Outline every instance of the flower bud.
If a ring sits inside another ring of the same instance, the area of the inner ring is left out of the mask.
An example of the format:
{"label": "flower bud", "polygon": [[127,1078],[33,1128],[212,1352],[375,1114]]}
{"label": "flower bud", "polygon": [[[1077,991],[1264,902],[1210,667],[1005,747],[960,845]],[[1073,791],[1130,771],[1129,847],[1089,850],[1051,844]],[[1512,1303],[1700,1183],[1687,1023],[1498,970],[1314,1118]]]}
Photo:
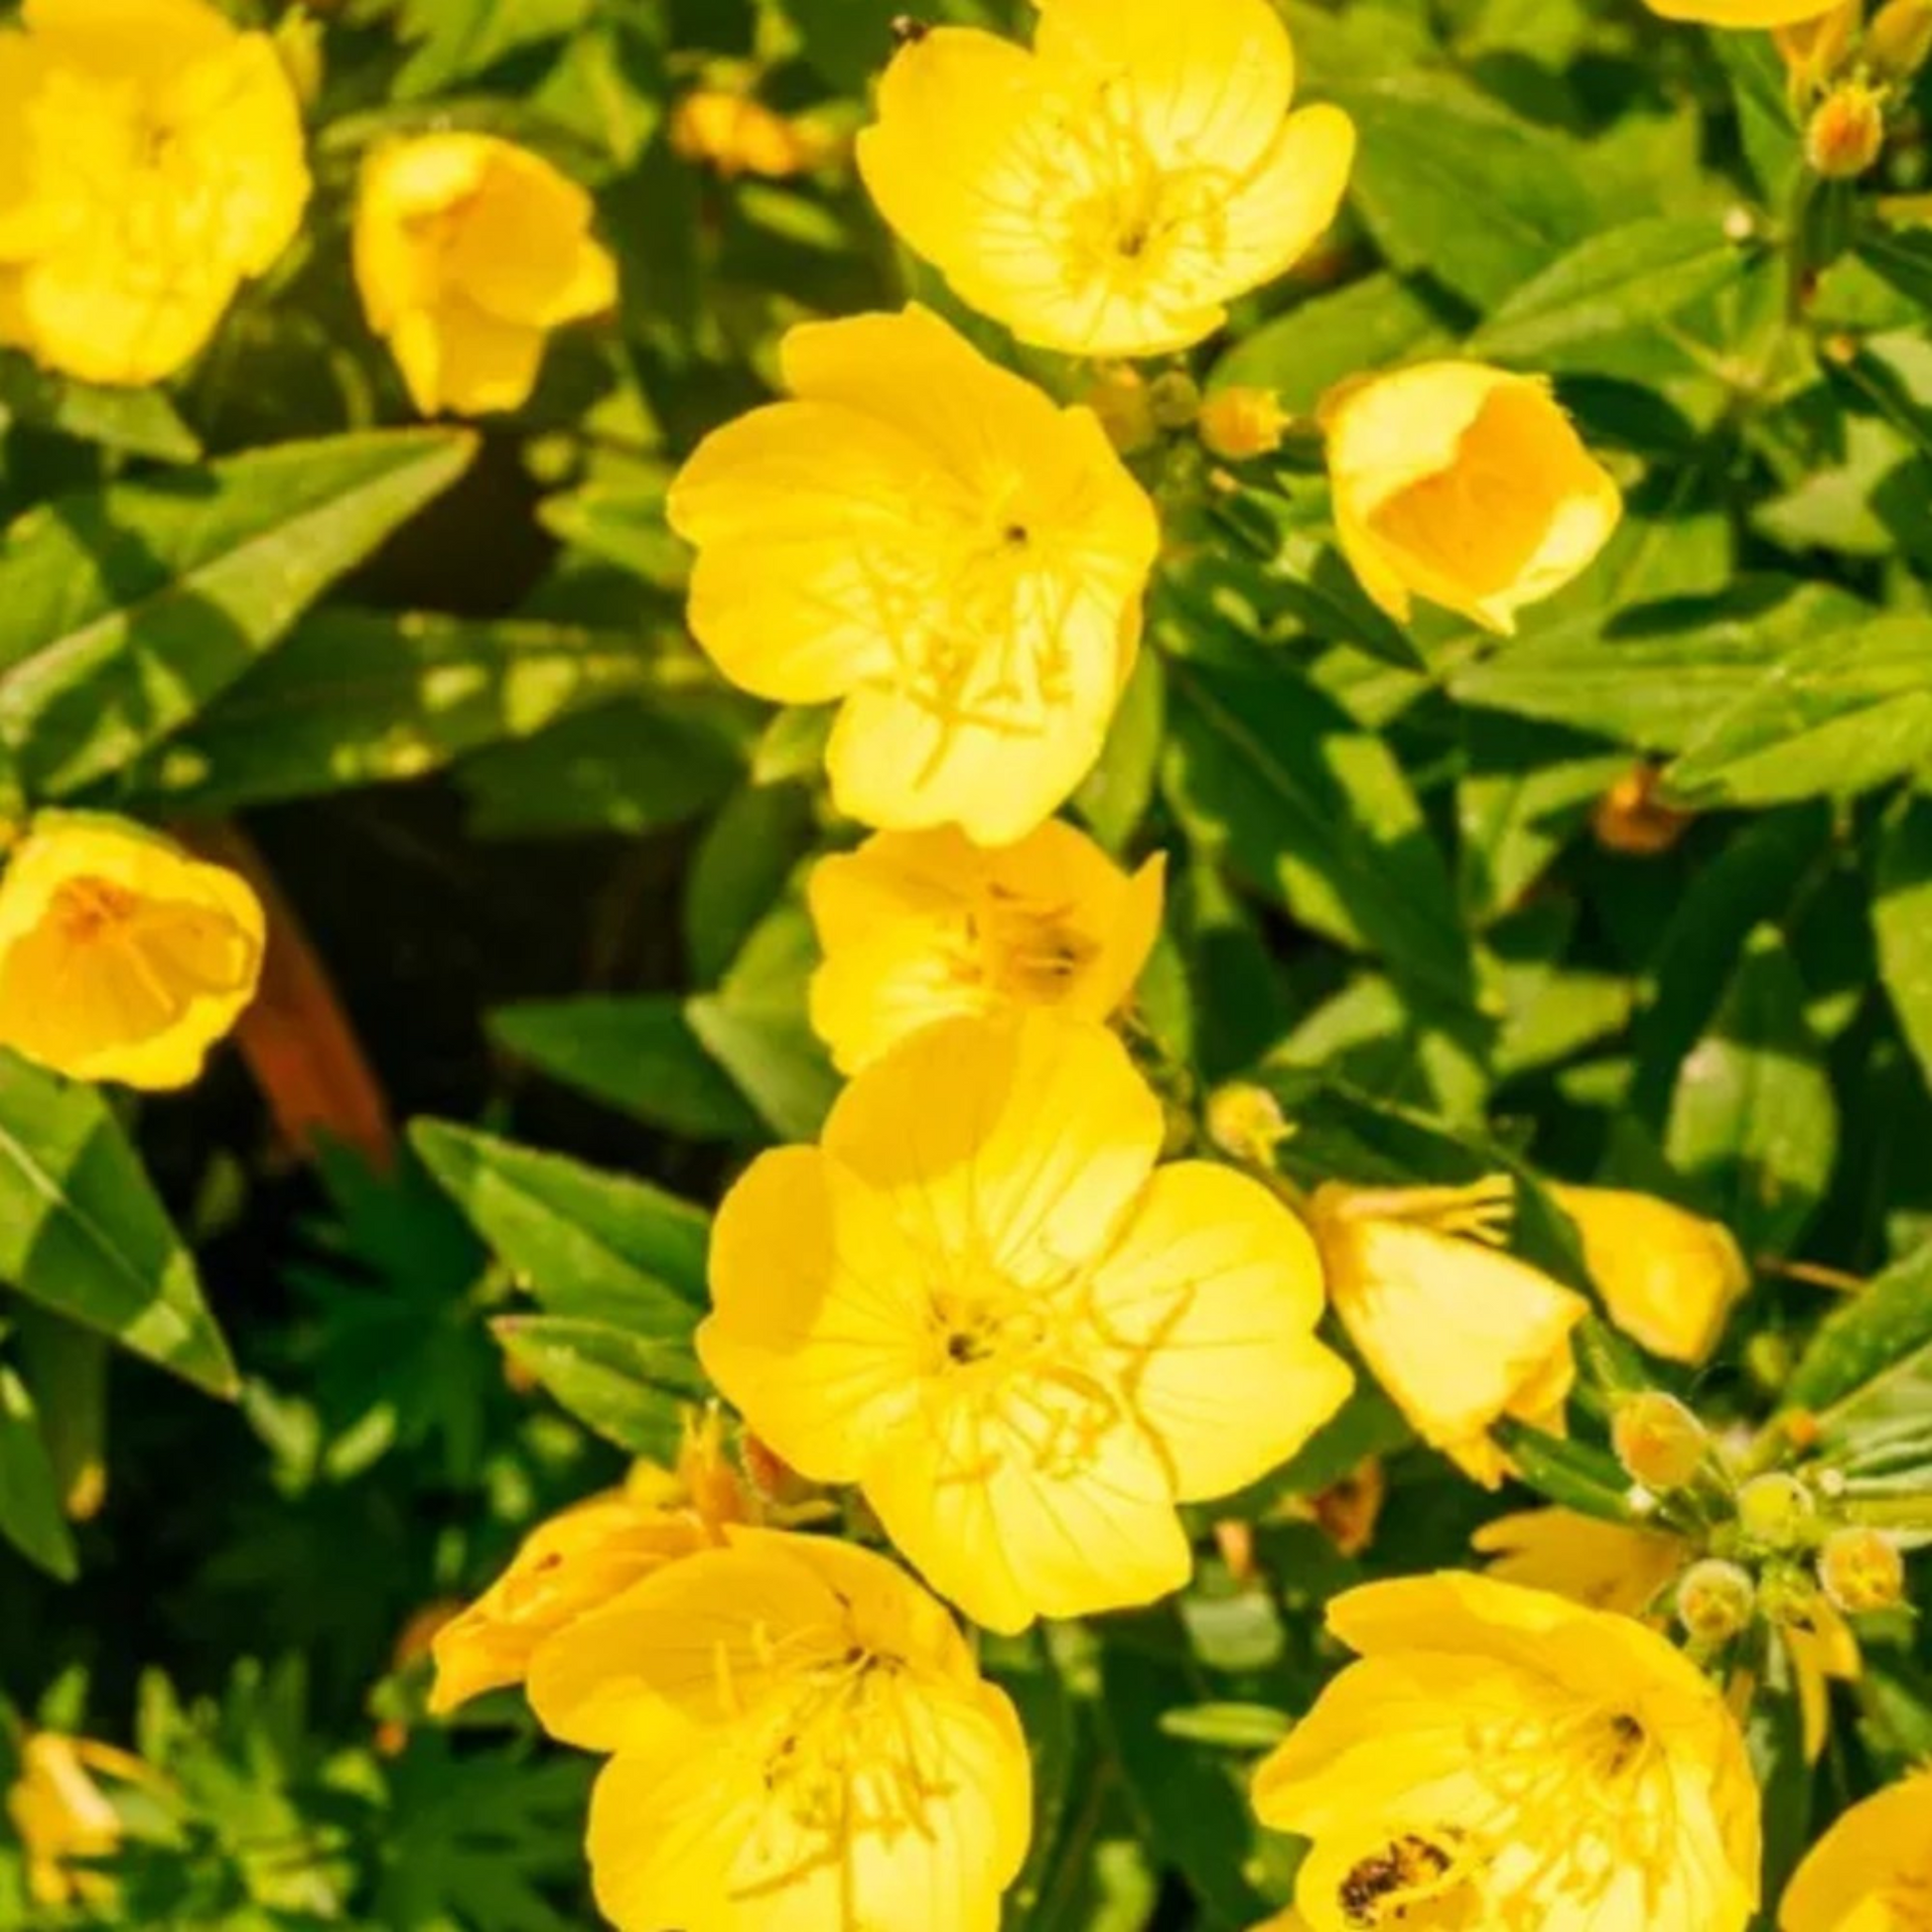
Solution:
{"label": "flower bud", "polygon": [[1201,410],[1200,391],[1191,376],[1181,371],[1170,371],[1157,377],[1148,387],[1148,398],[1155,422],[1165,430],[1182,430],[1193,426]]}
{"label": "flower bud", "polygon": [[1932,56],[1932,0],[1890,0],[1878,10],[1865,34],[1863,56],[1872,72],[1885,79],[1901,83],[1910,81]]}
{"label": "flower bud", "polygon": [[1819,1630],[1821,1617],[1829,1615],[1810,1577],[1802,1571],[1788,1566],[1768,1571],[1761,1578],[1758,1589],[1758,1609],[1766,1620],[1780,1627],[1810,1633]]}
{"label": "flower bud", "polygon": [[1277,1098],[1265,1088],[1245,1083],[1234,1083],[1217,1088],[1208,1099],[1205,1118],[1208,1135],[1215,1146],[1233,1159],[1259,1166],[1270,1166],[1275,1148],[1291,1132]]}
{"label": "flower bud", "polygon": [[1893,1608],[1904,1598],[1905,1573],[1902,1556],[1893,1541],[1878,1531],[1864,1526],[1850,1526],[1834,1532],[1824,1543],[1818,1562],[1819,1579],[1831,1602],[1847,1614],[1862,1614]]}
{"label": "flower bud", "polygon": [[1660,1495],[1686,1486],[1695,1478],[1711,1447],[1707,1433],[1696,1415],[1679,1400],[1661,1392],[1651,1391],[1630,1398],[1618,1406],[1612,1421],[1612,1445],[1623,1467],[1644,1488]]}
{"label": "flower bud", "polygon": [[1840,83],[1825,97],[1811,117],[1804,134],[1807,163],[1816,174],[1827,180],[1851,180],[1867,172],[1877,162],[1885,136],[1882,89],[1875,89],[1860,78]]}
{"label": "flower bud", "polygon": [[1707,1559],[1692,1566],[1679,1581],[1675,1605],[1680,1622],[1692,1637],[1707,1644],[1723,1643],[1743,1632],[1750,1624],[1756,1605],[1756,1587],[1750,1574],[1739,1565],[1718,1559]]}
{"label": "flower bud", "polygon": [[1272,454],[1280,449],[1290,420],[1272,389],[1239,386],[1220,390],[1207,397],[1200,407],[1196,428],[1200,441],[1211,454],[1228,462],[1241,462]]}
{"label": "flower bud", "polygon": [[1802,1546],[1814,1532],[1818,1506],[1812,1491],[1796,1476],[1782,1472],[1770,1472],[1752,1478],[1737,1492],[1737,1523],[1751,1542],[1770,1549],[1787,1550]]}
{"label": "flower bud", "polygon": [[1591,815],[1591,829],[1598,844],[1607,850],[1638,857],[1656,856],[1675,848],[1691,825],[1694,815],[1663,803],[1657,796],[1660,777],[1657,767],[1641,762],[1623,775],[1600,797]]}
{"label": "flower bud", "polygon": [[1159,440],[1160,430],[1150,401],[1148,384],[1138,371],[1128,365],[1099,369],[1081,401],[1094,413],[1111,443],[1120,454],[1130,456],[1146,451]]}

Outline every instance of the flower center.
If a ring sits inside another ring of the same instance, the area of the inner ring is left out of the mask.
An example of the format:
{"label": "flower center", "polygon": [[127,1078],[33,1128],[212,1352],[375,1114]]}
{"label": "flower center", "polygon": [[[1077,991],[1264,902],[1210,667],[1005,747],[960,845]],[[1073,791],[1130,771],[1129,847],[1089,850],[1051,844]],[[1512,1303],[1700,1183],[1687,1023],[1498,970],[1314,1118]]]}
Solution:
{"label": "flower center", "polygon": [[1031,898],[997,883],[988,886],[967,917],[968,953],[962,961],[962,976],[1010,999],[1030,1004],[1054,1004],[1065,998],[1098,951],[1096,944],[1073,928],[1071,904]]}
{"label": "flower center", "polygon": [[66,942],[78,946],[89,945],[115,935],[130,922],[138,904],[136,896],[123,887],[96,878],[82,877],[63,883],[53,895],[48,915],[52,924]]}

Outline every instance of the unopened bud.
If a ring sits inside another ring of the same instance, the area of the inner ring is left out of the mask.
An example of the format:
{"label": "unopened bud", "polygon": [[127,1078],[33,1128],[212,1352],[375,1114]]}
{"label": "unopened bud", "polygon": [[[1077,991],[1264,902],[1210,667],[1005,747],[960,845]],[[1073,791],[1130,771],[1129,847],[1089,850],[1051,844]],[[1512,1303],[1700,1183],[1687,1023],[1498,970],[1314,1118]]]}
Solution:
{"label": "unopened bud", "polygon": [[1171,371],[1157,377],[1148,387],[1148,398],[1156,423],[1165,430],[1183,430],[1193,425],[1202,409],[1200,392],[1192,377],[1181,371]]}
{"label": "unopened bud", "polygon": [[1866,32],[1863,52],[1867,65],[1881,78],[1900,83],[1909,82],[1932,56],[1932,0],[1889,0],[1878,10]]}
{"label": "unopened bud", "polygon": [[1206,1132],[1215,1146],[1233,1159],[1257,1166],[1269,1166],[1279,1143],[1288,1136],[1290,1130],[1277,1098],[1265,1088],[1246,1083],[1234,1083],[1217,1088],[1209,1097],[1206,1109]]}
{"label": "unopened bud", "polygon": [[1773,1624],[1806,1632],[1817,1631],[1824,1607],[1815,1585],[1803,1571],[1787,1566],[1766,1572],[1759,1583],[1758,1606],[1762,1615]]}
{"label": "unopened bud", "polygon": [[1631,1397],[1617,1407],[1611,1425],[1612,1445],[1624,1469],[1648,1491],[1665,1495],[1691,1483],[1704,1463],[1710,1446],[1708,1434],[1695,1414],[1685,1404],[1662,1392],[1651,1391]]}
{"label": "unopened bud", "polygon": [[1817,175],[1828,180],[1851,180],[1867,172],[1877,162],[1884,140],[1883,91],[1856,78],[1839,83],[1816,108],[1805,130],[1805,151],[1808,164]]}
{"label": "unopened bud", "polygon": [[1659,797],[1660,771],[1648,763],[1636,765],[1622,776],[1600,797],[1592,813],[1591,827],[1597,842],[1607,850],[1634,856],[1654,856],[1669,851],[1680,842],[1692,822],[1692,814],[1667,804]]}
{"label": "unopened bud", "polygon": [[1751,1622],[1756,1606],[1756,1587],[1750,1574],[1737,1564],[1709,1558],[1694,1565],[1683,1576],[1677,1587],[1676,1606],[1678,1618],[1692,1637],[1706,1643],[1722,1643],[1743,1632]]}
{"label": "unopened bud", "polygon": [[1833,1533],[1825,1542],[1818,1560],[1818,1576],[1827,1595],[1839,1609],[1849,1614],[1862,1614],[1893,1608],[1904,1599],[1905,1574],[1902,1556],[1894,1543],[1877,1530],[1854,1525]]}
{"label": "unopened bud", "polygon": [[1148,384],[1136,369],[1123,365],[1099,370],[1081,401],[1097,416],[1111,444],[1123,455],[1135,455],[1153,446],[1159,439],[1160,431],[1150,399]]}
{"label": "unopened bud", "polygon": [[1761,1547],[1774,1550],[1791,1550],[1803,1546],[1815,1533],[1818,1505],[1813,1492],[1798,1477],[1782,1472],[1770,1472],[1751,1478],[1738,1492],[1736,1507],[1738,1524],[1748,1540]]}
{"label": "unopened bud", "polygon": [[1290,419],[1272,390],[1238,385],[1214,392],[1200,406],[1196,428],[1200,441],[1211,454],[1228,462],[1242,462],[1272,454],[1281,448]]}

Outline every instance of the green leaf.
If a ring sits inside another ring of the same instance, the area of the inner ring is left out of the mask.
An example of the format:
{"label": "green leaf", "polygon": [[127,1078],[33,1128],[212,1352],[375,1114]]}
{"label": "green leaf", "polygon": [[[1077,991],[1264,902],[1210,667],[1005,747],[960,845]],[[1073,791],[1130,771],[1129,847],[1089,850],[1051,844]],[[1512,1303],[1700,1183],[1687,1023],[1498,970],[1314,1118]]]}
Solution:
{"label": "green leaf", "polygon": [[551,1313],[623,1325],[642,1335],[682,1336],[704,1304],[708,1219],[699,1209],[640,1180],[610,1174],[561,1157],[530,1150],[480,1132],[436,1122],[417,1122],[410,1140],[425,1164],[500,1261],[514,1272]]}
{"label": "green leaf", "polygon": [[1551,1502],[1600,1520],[1626,1524],[1634,1520],[1629,1502],[1630,1480],[1611,1454],[1576,1440],[1558,1438],[1509,1416],[1496,1424],[1492,1435],[1514,1464],[1518,1479]]}
{"label": "green leaf", "polygon": [[70,1532],[62,1511],[58,1480],[33,1402],[16,1372],[0,1364],[0,1533],[34,1563],[62,1582],[72,1582],[78,1574],[78,1560]]}
{"label": "green leaf", "polygon": [[1692,741],[1666,774],[1669,790],[1689,803],[1761,806],[1809,797],[1847,797],[1932,764],[1932,657],[1925,619],[1881,620],[1805,644],[1784,655],[1743,697]]}
{"label": "green leaf", "polygon": [[1686,307],[1728,286],[1744,272],[1752,257],[1727,237],[1719,216],[1647,218],[1592,235],[1514,291],[1467,344],[1466,353],[1488,360],[1553,368],[1576,367],[1575,352],[1617,336],[1644,332]]}
{"label": "green leaf", "polygon": [[1875,860],[1871,916],[1881,977],[1895,1015],[1928,1083],[1932,1083],[1932,797],[1913,790],[1902,795],[1881,826]]}
{"label": "green leaf", "polygon": [[532,46],[562,40],[589,19],[593,0],[407,0],[397,25],[400,36],[421,42],[393,83],[397,100],[420,99],[481,75],[508,57]]}
{"label": "green leaf", "polygon": [[1587,161],[1575,143],[1516,119],[1473,90],[1440,73],[1413,72],[1367,85],[1338,85],[1331,91],[1356,122],[1359,146],[1351,187],[1352,200],[1387,257],[1400,270],[1425,272],[1486,311],[1589,235],[1597,223]]}
{"label": "green leaf", "polygon": [[1858,256],[1885,281],[1923,309],[1932,313],[1932,236],[1920,230],[1893,231],[1874,225],[1865,232],[1857,245]]}
{"label": "green leaf", "polygon": [[198,440],[162,392],[152,388],[131,389],[99,387],[44,371],[22,353],[0,351],[0,424],[8,420],[127,454],[168,463],[194,463],[202,453]]}
{"label": "green leaf", "polygon": [[749,786],[733,794],[707,829],[692,858],[683,908],[685,938],[694,981],[702,987],[716,983],[779,897],[792,871],[809,844],[813,828],[812,801],[804,786],[786,784]]}
{"label": "green leaf", "polygon": [[563,1407],[598,1434],[624,1450],[668,1463],[674,1459],[682,1436],[684,1408],[704,1398],[704,1384],[688,1346],[649,1339],[604,1321],[552,1315],[496,1317],[489,1327],[511,1359],[543,1385]]}
{"label": "green leaf", "polygon": [[1677,1169],[1702,1187],[1718,1217],[1736,1232],[1747,1254],[1785,1253],[1810,1219],[1828,1185],[1838,1146],[1838,1106],[1822,1053],[1806,1020],[1806,990],[1777,932],[1761,926],[1748,941],[1714,1029],[1689,1054],[1680,1071],[1665,1134],[1665,1151]]}
{"label": "green leaf", "polygon": [[317,595],[450,483],[469,463],[475,441],[463,431],[421,430],[291,444],[44,505],[15,521],[0,544],[0,606],[9,616],[0,647],[0,746],[15,754],[30,790],[66,796],[115,770],[188,721],[259,659]]}
{"label": "green leaf", "polygon": [[895,49],[893,21],[905,10],[897,0],[788,0],[787,12],[798,31],[805,59],[828,80],[843,91],[864,97],[869,80],[885,69]]}
{"label": "green leaf", "polygon": [[270,656],[128,773],[124,782],[177,810],[216,811],[371,784],[417,779],[484,746],[527,739],[553,723],[620,693],[645,691],[667,677],[675,689],[682,668],[661,665],[630,636],[532,622],[473,623],[436,616],[324,611],[305,619]]}
{"label": "green leaf", "polygon": [[1823,1411],[1841,1402],[1890,1368],[1932,1342],[1932,1241],[1895,1262],[1855,1297],[1835,1310],[1820,1325],[1780,1394],[1784,1403],[1795,1409]]}
{"label": "green leaf", "polygon": [[759,1119],[694,1034],[677,996],[643,996],[634,998],[591,998],[529,1003],[499,1010],[490,1017],[489,1030],[500,1043],[553,1077],[613,1107],[670,1131],[699,1140],[761,1139]]}
{"label": "green leaf", "polygon": [[1274,389],[1284,409],[1294,414],[1311,415],[1330,386],[1365,369],[1387,365],[1426,346],[1442,333],[1442,318],[1412,283],[1382,272],[1333,293],[1315,296],[1243,337],[1216,364],[1209,385],[1213,389],[1243,385]]}
{"label": "green leaf", "polygon": [[1768,206],[1782,212],[1789,207],[1804,170],[1802,143],[1784,66],[1771,36],[1712,27],[1708,41],[1727,75],[1735,103],[1743,149]]}
{"label": "green leaf", "polygon": [[1073,797],[1073,807],[1104,847],[1120,855],[1139,828],[1151,804],[1158,780],[1166,717],[1166,682],[1161,655],[1145,648],[1139,655],[1114,716],[1099,759]]}
{"label": "green leaf", "polygon": [[1255,657],[1253,670],[1233,671],[1176,658],[1170,661],[1170,741],[1165,782],[1177,812],[1208,851],[1224,851],[1240,873],[1317,930],[1382,957],[1392,975],[1430,1000],[1465,1008],[1473,1001],[1473,969],[1448,870],[1399,765],[1380,738],[1357,725],[1332,699],[1278,660]]}
{"label": "green leaf", "polygon": [[217,1395],[233,1396],[240,1387],[225,1344],[203,1299],[196,1270],[148,1181],[138,1158],[98,1091],[61,1081],[10,1054],[0,1054],[0,1277],[32,1299]]}

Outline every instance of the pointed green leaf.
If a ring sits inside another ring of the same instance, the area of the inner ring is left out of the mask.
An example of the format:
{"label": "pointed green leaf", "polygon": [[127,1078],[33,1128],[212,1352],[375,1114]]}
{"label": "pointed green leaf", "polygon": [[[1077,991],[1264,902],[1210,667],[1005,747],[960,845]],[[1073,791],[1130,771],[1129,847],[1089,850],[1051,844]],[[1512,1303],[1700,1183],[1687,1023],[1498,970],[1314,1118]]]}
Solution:
{"label": "pointed green leaf", "polygon": [[1932,798],[1919,791],[1903,795],[1881,828],[1876,858],[1871,914],[1881,976],[1895,1015],[1928,1082],[1932,1084]]}
{"label": "pointed green leaf", "polygon": [[35,1404],[13,1369],[0,1364],[0,1532],[35,1564],[63,1582],[71,1582],[78,1573],[78,1561],[70,1532],[63,1514],[54,1465],[40,1429]]}
{"label": "pointed green leaf", "polygon": [[31,1298],[218,1395],[233,1396],[239,1385],[227,1349],[203,1298],[195,1267],[150,1186],[138,1157],[100,1095],[91,1088],[63,1082],[11,1055],[0,1054],[0,1277]]}
{"label": "pointed green leaf", "polygon": [[18,519],[0,540],[0,608],[9,614],[0,646],[0,746],[16,754],[29,790],[62,797],[113,771],[183,724],[254,664],[316,596],[453,480],[469,462],[475,440],[464,431],[418,430],[291,444],[45,504]]}
{"label": "pointed green leaf", "polygon": [[704,1399],[705,1386],[688,1346],[649,1340],[603,1321],[545,1315],[500,1317],[489,1325],[508,1355],[547,1389],[567,1411],[619,1448],[668,1463],[674,1458],[682,1436],[684,1410]]}

